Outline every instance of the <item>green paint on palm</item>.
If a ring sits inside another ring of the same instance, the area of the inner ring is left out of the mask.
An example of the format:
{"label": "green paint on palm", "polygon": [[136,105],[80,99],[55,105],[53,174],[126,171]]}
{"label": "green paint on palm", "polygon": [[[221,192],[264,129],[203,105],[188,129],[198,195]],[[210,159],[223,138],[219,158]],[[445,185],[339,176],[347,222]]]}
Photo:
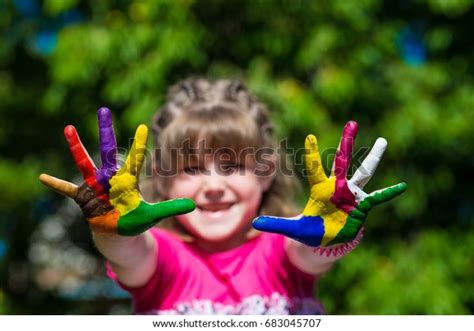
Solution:
{"label": "green paint on palm", "polygon": [[364,222],[365,218],[361,220],[353,217],[349,215],[344,226],[334,239],[328,243],[328,246],[336,244],[344,243],[352,241],[356,236],[358,232],[362,226]]}
{"label": "green paint on palm", "polygon": [[128,236],[135,236],[147,230],[165,218],[181,214],[184,214],[192,211],[196,208],[192,199],[176,199],[160,202],[155,204],[151,204],[141,201],[138,207],[126,214],[121,216],[118,222],[118,226],[117,230],[119,235]]}

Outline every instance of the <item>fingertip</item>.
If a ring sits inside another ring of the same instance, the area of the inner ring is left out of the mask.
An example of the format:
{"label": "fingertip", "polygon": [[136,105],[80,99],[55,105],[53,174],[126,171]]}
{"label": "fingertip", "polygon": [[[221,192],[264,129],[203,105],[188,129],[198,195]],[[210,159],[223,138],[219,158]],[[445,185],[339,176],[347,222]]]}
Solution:
{"label": "fingertip", "polygon": [[356,134],[357,136],[358,128],[358,123],[354,121],[351,120],[346,123],[343,130],[343,137],[355,138]]}
{"label": "fingertip", "polygon": [[45,184],[49,177],[47,174],[43,173],[39,175],[39,181],[44,184]]}
{"label": "fingertip", "polygon": [[252,227],[256,229],[257,230],[261,231],[262,230],[261,225],[261,220],[260,222],[261,217],[256,217],[258,218],[253,219],[252,223]]}
{"label": "fingertip", "polygon": [[317,147],[317,138],[312,134],[308,134],[305,140],[305,145],[307,149],[312,149],[316,147]]}
{"label": "fingertip", "polygon": [[64,129],[64,134],[67,139],[69,139],[75,136],[76,132],[76,130],[74,126],[72,125],[67,125]]}
{"label": "fingertip", "polygon": [[140,124],[137,129],[137,131],[142,132],[148,133],[146,132],[148,132],[148,128],[147,125],[143,124]]}
{"label": "fingertip", "polygon": [[406,182],[402,182],[398,184],[400,191],[400,192],[404,192],[406,191],[408,186]]}
{"label": "fingertip", "polygon": [[386,148],[388,144],[387,140],[385,138],[381,137],[380,137],[376,139],[375,145],[378,146],[380,148]]}
{"label": "fingertip", "polygon": [[148,136],[148,127],[144,124],[140,124],[137,128],[135,136],[135,138],[139,140],[140,141],[146,141]]}
{"label": "fingertip", "polygon": [[252,222],[252,226],[256,229],[260,231],[267,231],[268,217],[264,216],[258,216],[260,217],[256,217]]}
{"label": "fingertip", "polygon": [[192,199],[184,198],[183,199],[179,199],[181,206],[181,207],[184,211],[186,213],[192,212],[195,208],[196,207],[194,202]]}
{"label": "fingertip", "polygon": [[111,111],[106,107],[101,107],[98,111],[98,117],[99,127],[108,127],[112,125],[112,118]]}
{"label": "fingertip", "polygon": [[382,157],[385,152],[388,145],[388,143],[386,139],[382,137],[378,137],[376,141],[371,150],[373,156],[379,158],[379,159],[382,158]]}
{"label": "fingertip", "polygon": [[307,135],[306,139],[307,141],[312,143],[316,142],[316,137],[312,134],[308,134],[310,135]]}
{"label": "fingertip", "polygon": [[358,128],[358,123],[356,121],[352,120],[348,121],[345,125],[345,127],[357,130]]}

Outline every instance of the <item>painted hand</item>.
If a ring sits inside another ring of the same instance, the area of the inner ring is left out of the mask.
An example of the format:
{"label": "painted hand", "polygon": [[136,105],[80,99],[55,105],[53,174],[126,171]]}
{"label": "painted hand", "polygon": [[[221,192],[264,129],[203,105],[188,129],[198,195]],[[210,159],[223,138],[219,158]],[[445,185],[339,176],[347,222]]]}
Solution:
{"label": "painted hand", "polygon": [[407,184],[402,182],[396,185],[367,194],[362,190],[372,176],[388,144],[385,139],[379,138],[374,145],[369,154],[350,180],[346,179],[358,126],[356,122],[350,121],[345,125],[340,145],[336,155],[333,174],[328,178],[323,169],[316,136],[308,135],[305,142],[306,155],[305,160],[308,177],[311,188],[310,196],[302,214],[295,218],[287,218],[267,216],[257,217],[253,222],[253,228],[263,231],[279,233],[313,247],[328,246],[350,242],[356,237],[372,207],[392,199],[406,190]]}
{"label": "painted hand", "polygon": [[153,226],[161,220],[168,217],[189,212],[195,209],[194,201],[187,199],[177,199],[151,204],[142,200],[138,190],[138,178],[144,160],[148,133],[146,125],[140,125],[136,131],[134,141],[129,154],[123,166],[119,168],[117,164],[116,151],[116,141],[112,123],[112,117],[109,109],[101,108],[98,112],[100,147],[102,167],[98,170],[81,142],[75,128],[71,124],[64,129],[65,136],[76,164],[83,175],[84,182],[81,186],[44,174],[40,174],[40,180],[43,184],[68,197],[73,198],[81,208],[85,217],[91,228],[95,233],[110,234],[117,234],[125,236],[132,236],[140,234]]}

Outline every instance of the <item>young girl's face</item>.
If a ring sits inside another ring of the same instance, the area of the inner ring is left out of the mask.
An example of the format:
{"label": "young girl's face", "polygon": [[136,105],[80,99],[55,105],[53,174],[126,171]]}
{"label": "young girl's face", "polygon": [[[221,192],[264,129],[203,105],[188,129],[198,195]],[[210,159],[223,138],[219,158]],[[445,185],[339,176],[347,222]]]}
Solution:
{"label": "young girl's face", "polygon": [[168,192],[169,199],[182,198],[189,198],[195,200],[196,208],[192,213],[177,216],[176,219],[192,234],[198,239],[214,243],[234,240],[240,236],[244,237],[251,227],[251,222],[257,215],[263,194],[269,187],[271,183],[271,177],[262,177],[255,174],[255,164],[249,161],[244,164],[226,164],[208,157],[201,165],[193,164],[181,170],[178,175],[171,180]]}

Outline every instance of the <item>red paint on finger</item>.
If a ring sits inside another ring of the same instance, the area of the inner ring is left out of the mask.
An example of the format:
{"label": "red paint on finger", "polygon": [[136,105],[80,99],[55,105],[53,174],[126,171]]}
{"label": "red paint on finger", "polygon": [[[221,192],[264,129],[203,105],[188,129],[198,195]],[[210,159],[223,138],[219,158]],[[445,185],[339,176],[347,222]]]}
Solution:
{"label": "red paint on finger", "polygon": [[350,163],[352,155],[352,151],[354,143],[358,130],[358,124],[354,121],[350,121],[346,123],[344,128],[341,140],[340,147],[336,154],[335,165],[335,172],[336,178],[341,179],[345,179]]}
{"label": "red paint on finger", "polygon": [[108,201],[108,196],[105,192],[104,188],[101,184],[97,182],[96,175],[97,170],[94,164],[87,151],[81,142],[78,134],[74,126],[69,125],[64,128],[64,134],[76,164],[80,171],[83,175],[84,180],[95,192],[97,198],[103,201]]}
{"label": "red paint on finger", "polygon": [[68,124],[64,130],[65,137],[68,143],[69,147],[74,159],[76,164],[83,176],[86,181],[90,180],[91,178],[95,178],[96,167],[95,166],[87,151],[82,144],[76,130],[74,126]]}
{"label": "red paint on finger", "polygon": [[347,214],[354,210],[357,204],[356,203],[355,198],[353,194],[348,187],[346,178],[342,179],[336,179],[335,188],[335,193],[331,196],[330,201],[338,208],[345,211]]}
{"label": "red paint on finger", "polygon": [[356,204],[355,197],[348,187],[346,177],[350,164],[354,142],[358,131],[358,124],[354,121],[348,121],[344,127],[339,150],[337,152],[335,162],[335,174],[336,178],[335,187],[335,191],[330,200],[335,204],[337,208],[341,209],[348,213],[349,213],[355,208]]}

